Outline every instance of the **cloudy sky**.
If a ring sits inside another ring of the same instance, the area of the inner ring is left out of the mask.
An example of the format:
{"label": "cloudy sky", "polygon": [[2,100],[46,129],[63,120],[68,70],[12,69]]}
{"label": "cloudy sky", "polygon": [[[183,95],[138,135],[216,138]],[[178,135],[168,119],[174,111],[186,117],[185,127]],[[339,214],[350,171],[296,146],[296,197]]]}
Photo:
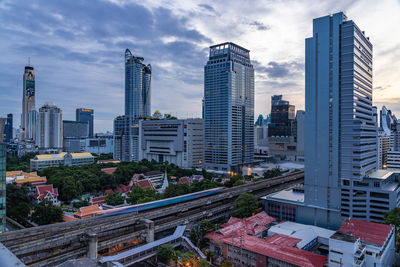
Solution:
{"label": "cloudy sky", "polygon": [[95,131],[112,130],[112,119],[124,111],[124,51],[128,47],[134,55],[141,56],[153,66],[152,87],[152,112],[158,109],[163,113],[171,113],[180,117],[201,117],[201,99],[203,95],[203,67],[207,60],[208,46],[229,40],[249,49],[256,73],[256,114],[266,114],[270,108],[270,95],[281,94],[299,108],[304,108],[304,39],[311,36],[313,18],[343,10],[370,38],[374,46],[374,103],[380,107],[383,103],[400,115],[400,0],[380,0],[292,1],[288,0],[274,1],[238,0],[190,1],[149,0],[135,1],[124,0],[50,1],[38,0],[34,1],[0,0],[0,117],[13,112],[18,126],[21,110],[22,88],[22,75],[29,56],[36,73],[36,104],[38,108],[46,102],[55,102],[63,111],[63,119],[74,119],[75,107],[95,108]]}

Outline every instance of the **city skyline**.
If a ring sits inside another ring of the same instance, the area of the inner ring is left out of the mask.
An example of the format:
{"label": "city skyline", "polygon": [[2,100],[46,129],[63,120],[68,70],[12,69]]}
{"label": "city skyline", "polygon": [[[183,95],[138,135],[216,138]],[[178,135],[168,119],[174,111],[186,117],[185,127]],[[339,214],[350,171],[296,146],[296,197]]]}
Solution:
{"label": "city skyline", "polygon": [[[235,2],[230,3],[228,8],[225,2],[199,4],[192,2],[151,3],[143,6],[133,3],[114,1],[91,6],[77,3],[64,5],[49,3],[22,9],[18,3],[3,2],[0,6],[1,22],[0,31],[9,41],[3,42],[0,46],[6,53],[0,65],[4,71],[0,83],[0,114],[14,113],[14,125],[18,127],[21,110],[21,72],[31,56],[31,63],[35,68],[36,82],[37,108],[48,101],[54,102],[62,109],[66,119],[73,119],[76,107],[86,106],[96,110],[95,132],[111,130],[113,118],[119,114],[123,114],[124,80],[123,52],[128,46],[132,53],[143,56],[153,67],[152,96],[152,113],[157,109],[164,113],[171,113],[180,117],[201,117],[201,101],[203,93],[203,64],[207,57],[208,47],[215,43],[232,41],[251,50],[255,68],[255,117],[261,112],[264,116],[270,109],[270,97],[274,94],[282,94],[299,109],[304,109],[304,38],[311,36],[312,28],[309,23],[311,19],[341,10],[358,22],[374,44],[374,102],[379,108],[383,103],[396,114],[400,109],[395,103],[399,100],[395,91],[400,85],[395,70],[400,64],[396,57],[400,51],[400,37],[393,33],[400,21],[396,15],[400,10],[400,2],[388,1],[377,4],[371,1],[366,2],[341,1],[335,4],[323,3],[311,6],[304,2],[291,2],[296,8],[282,8],[282,3],[256,3],[248,7]],[[236,27],[227,32],[228,25],[234,21]],[[103,16],[102,22],[96,19],[98,15]],[[26,38],[30,39],[30,44],[26,46]],[[385,20],[385,28],[379,21]],[[87,18],[84,25],[81,17]],[[238,13],[247,13],[245,17]],[[101,10],[108,10],[107,15]]]}

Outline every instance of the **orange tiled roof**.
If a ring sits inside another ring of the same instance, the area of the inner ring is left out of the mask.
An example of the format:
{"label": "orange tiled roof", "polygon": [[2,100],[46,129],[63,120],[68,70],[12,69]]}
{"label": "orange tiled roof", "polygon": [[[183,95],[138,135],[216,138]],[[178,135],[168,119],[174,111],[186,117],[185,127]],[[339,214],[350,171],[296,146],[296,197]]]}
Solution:
{"label": "orange tiled roof", "polygon": [[96,213],[101,210],[99,207],[99,205],[95,204],[97,205],[93,205],[79,208],[79,211],[78,211],[74,213],[74,217],[83,218],[89,217],[90,216]]}

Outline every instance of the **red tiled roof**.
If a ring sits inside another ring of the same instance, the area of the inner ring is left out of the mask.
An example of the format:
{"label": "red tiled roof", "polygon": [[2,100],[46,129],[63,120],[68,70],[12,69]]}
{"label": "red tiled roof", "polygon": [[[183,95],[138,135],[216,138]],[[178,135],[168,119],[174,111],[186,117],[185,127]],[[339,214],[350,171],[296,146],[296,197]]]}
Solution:
{"label": "red tiled roof", "polygon": [[265,239],[268,242],[272,244],[290,247],[294,247],[303,240],[296,238],[280,234],[275,234]]}
{"label": "red tiled roof", "polygon": [[361,241],[381,246],[383,246],[385,242],[393,228],[391,225],[382,224],[378,223],[370,222],[354,219],[352,218],[344,225],[338,231],[349,233],[361,239]]}
{"label": "red tiled roof", "polygon": [[105,168],[101,169],[101,171],[106,173],[109,174],[113,174],[117,169],[117,167],[113,167],[111,168]]}
{"label": "red tiled roof", "polygon": [[222,235],[226,235],[236,231],[243,231],[251,235],[256,235],[268,229],[264,226],[276,221],[276,219],[268,215],[263,211],[253,216],[243,219],[236,218],[232,217],[227,223],[223,224],[221,229],[219,231]]}
{"label": "red tiled roof", "polygon": [[63,221],[66,222],[71,221],[78,220],[78,219],[64,214],[63,217]]}
{"label": "red tiled roof", "polygon": [[84,218],[96,213],[101,210],[97,204],[95,205],[87,206],[79,208],[79,210],[73,214],[75,215],[73,216],[80,218]]}
{"label": "red tiled roof", "polygon": [[190,185],[190,181],[189,177],[181,177],[178,182],[178,184],[185,184]]}
{"label": "red tiled roof", "polygon": [[135,182],[134,181],[134,186],[138,186],[145,190],[146,189],[150,189],[155,191],[156,190],[153,185],[151,181],[147,179],[143,179],[145,180],[139,180]]}
{"label": "red tiled roof", "polygon": [[236,232],[233,236],[225,237],[221,240],[223,243],[232,245],[238,247],[242,244],[242,248],[246,250],[285,262],[298,266],[305,267],[322,267],[326,264],[327,260],[326,256],[319,255],[311,252],[288,246],[282,245],[278,245],[272,242],[259,238],[245,234],[240,237],[240,232]]}
{"label": "red tiled roof", "polygon": [[106,189],[104,193],[107,195],[114,192],[113,191],[112,189],[107,189],[107,191]]}
{"label": "red tiled roof", "polygon": [[99,204],[103,204],[105,202],[106,196],[100,196],[98,197],[94,197],[91,199],[91,203],[92,205]]}
{"label": "red tiled roof", "polygon": [[38,200],[41,200],[45,198],[48,193],[49,195],[49,193],[54,197],[58,197],[58,190],[57,188],[53,188],[53,185],[38,185],[40,186],[36,186],[36,193],[34,194],[34,198]]}

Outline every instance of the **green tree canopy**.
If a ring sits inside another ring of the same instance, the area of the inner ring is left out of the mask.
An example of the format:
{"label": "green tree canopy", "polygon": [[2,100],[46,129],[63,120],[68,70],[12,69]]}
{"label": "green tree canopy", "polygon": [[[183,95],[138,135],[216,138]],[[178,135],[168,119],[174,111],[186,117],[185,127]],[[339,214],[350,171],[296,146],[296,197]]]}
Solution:
{"label": "green tree canopy", "polygon": [[282,175],[282,170],[281,172],[280,168],[277,167],[271,170],[267,170],[267,171],[263,173],[264,178],[266,179],[276,177]]}
{"label": "green tree canopy", "polygon": [[54,206],[52,202],[46,199],[43,199],[39,204],[34,206],[33,212],[31,216],[32,221],[40,225],[51,224],[51,223],[60,222],[62,221],[62,218],[63,212],[61,208],[57,206]]}
{"label": "green tree canopy", "polygon": [[170,244],[165,244],[161,246],[160,246],[157,251],[157,256],[158,260],[164,263],[167,263],[174,258],[175,250],[174,252],[174,247]]}
{"label": "green tree canopy", "polygon": [[233,267],[233,264],[228,260],[226,259],[222,261],[221,266],[222,267]]}
{"label": "green tree canopy", "polygon": [[173,197],[190,193],[190,186],[185,184],[169,184],[165,191],[164,192],[164,197],[167,198]]}
{"label": "green tree canopy", "polygon": [[124,203],[125,199],[122,195],[115,193],[111,193],[107,195],[105,202],[109,205],[115,206],[120,205]]}
{"label": "green tree canopy", "polygon": [[396,207],[389,212],[385,214],[384,221],[386,224],[390,224],[396,226],[396,228],[399,228],[400,226],[400,207]]}
{"label": "green tree canopy", "polygon": [[248,217],[252,215],[256,210],[258,206],[258,202],[257,197],[251,194],[247,193],[243,193],[235,200],[234,204],[234,208],[239,210],[238,216],[242,218]]}

